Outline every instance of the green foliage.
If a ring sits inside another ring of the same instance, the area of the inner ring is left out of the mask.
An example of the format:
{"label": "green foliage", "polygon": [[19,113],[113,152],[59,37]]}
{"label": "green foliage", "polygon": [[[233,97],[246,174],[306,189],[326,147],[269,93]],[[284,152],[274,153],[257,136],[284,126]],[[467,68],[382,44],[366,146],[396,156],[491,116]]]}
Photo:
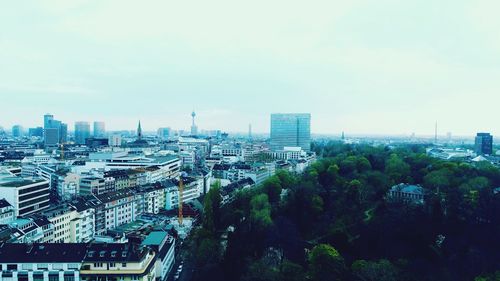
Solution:
{"label": "green foliage", "polygon": [[214,184],[206,195],[204,199],[203,225],[205,229],[210,230],[208,231],[215,232],[219,228],[221,221],[221,213],[220,209],[221,207],[222,199],[220,191],[220,182],[218,181],[214,183]]}
{"label": "green foliage", "polygon": [[[225,280],[403,280],[407,281],[428,280],[483,280],[495,280],[490,271],[497,269],[500,252],[494,250],[500,236],[500,195],[493,192],[494,187],[500,186],[500,170],[492,165],[444,161],[428,157],[421,145],[395,145],[390,147],[362,145],[347,145],[332,142],[312,145],[324,157],[311,165],[303,175],[295,176],[281,170],[259,187],[236,192],[233,201],[221,207],[215,191],[205,196],[202,229],[193,232],[192,252],[201,272],[224,272]],[[416,205],[387,201],[386,196],[391,186],[402,182],[424,185],[426,192],[425,205]],[[272,263],[266,258],[269,247],[282,251],[284,260],[274,258]],[[280,200],[281,189],[286,189],[288,195]],[[224,232],[230,224],[235,232]],[[313,248],[308,255],[304,253],[304,248]],[[336,248],[347,258],[344,262]],[[227,233],[227,241],[220,238]],[[438,237],[446,237],[439,244]],[[201,281],[208,275],[199,275]]]}
{"label": "green foliage", "polygon": [[271,207],[269,203],[268,196],[265,194],[261,194],[253,197],[250,202],[251,210],[251,214],[250,214],[252,222],[259,228],[264,228],[269,226],[272,224],[271,213]]}
{"label": "green foliage", "polygon": [[282,187],[280,179],[278,176],[274,176],[269,178],[263,183],[263,188],[264,192],[268,195],[269,200],[271,203],[275,203],[279,202],[282,189]]}
{"label": "green foliage", "polygon": [[404,182],[408,182],[408,180],[410,173],[410,166],[405,162],[401,159],[401,157],[396,154],[391,154],[389,159],[386,161],[385,168],[385,173],[396,183]]}
{"label": "green foliage", "polygon": [[398,274],[399,270],[389,261],[383,259],[377,262],[373,261],[358,260],[354,262],[351,266],[352,272],[356,280],[363,281],[398,281]]}
{"label": "green foliage", "polygon": [[346,270],[343,257],[339,254],[337,250],[331,246],[327,244],[321,244],[314,247],[309,255],[309,275],[312,280],[316,281],[337,280],[343,280],[344,275]]}
{"label": "green foliage", "polygon": [[281,264],[280,276],[279,280],[282,281],[302,281],[306,279],[306,276],[303,267],[298,264],[292,262],[288,260],[286,260]]}

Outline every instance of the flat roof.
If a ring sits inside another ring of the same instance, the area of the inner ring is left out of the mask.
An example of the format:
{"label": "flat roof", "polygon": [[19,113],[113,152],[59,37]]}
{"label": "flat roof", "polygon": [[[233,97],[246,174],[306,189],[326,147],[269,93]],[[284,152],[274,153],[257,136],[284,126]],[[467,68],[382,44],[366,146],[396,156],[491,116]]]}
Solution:
{"label": "flat roof", "polygon": [[44,182],[49,182],[43,179],[30,179],[15,177],[7,177],[5,178],[0,178],[0,187],[14,187],[12,188],[20,187],[37,183]]}
{"label": "flat roof", "polygon": [[155,232],[151,232],[142,243],[144,245],[154,245],[158,246],[161,245],[163,241],[167,238],[168,234],[167,232],[159,231],[153,231]]}

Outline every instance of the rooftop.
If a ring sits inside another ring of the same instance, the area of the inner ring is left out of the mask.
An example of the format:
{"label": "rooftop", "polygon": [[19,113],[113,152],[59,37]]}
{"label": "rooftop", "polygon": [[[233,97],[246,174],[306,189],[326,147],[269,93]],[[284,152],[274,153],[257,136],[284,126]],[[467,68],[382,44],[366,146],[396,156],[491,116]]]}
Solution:
{"label": "rooftop", "polygon": [[164,240],[168,237],[168,233],[167,232],[159,231],[153,231],[155,232],[151,232],[142,243],[144,245],[153,245],[158,246],[162,244]]}
{"label": "rooftop", "polygon": [[10,177],[0,178],[0,187],[10,187],[15,188],[33,184],[43,182],[47,182],[46,180],[37,178],[23,178],[12,176],[14,177]]}
{"label": "rooftop", "polygon": [[41,244],[39,243],[31,244],[5,243],[0,245],[0,263],[45,263],[72,262],[82,262],[85,256],[87,245],[79,243],[63,244],[58,244],[54,243],[48,244]]}

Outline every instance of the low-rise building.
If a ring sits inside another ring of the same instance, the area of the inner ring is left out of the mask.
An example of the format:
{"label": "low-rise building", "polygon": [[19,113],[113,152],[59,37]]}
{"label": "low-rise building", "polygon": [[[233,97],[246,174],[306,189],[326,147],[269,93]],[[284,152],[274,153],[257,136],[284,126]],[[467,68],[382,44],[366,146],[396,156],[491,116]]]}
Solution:
{"label": "low-rise building", "polygon": [[4,224],[8,224],[14,220],[15,218],[15,213],[14,208],[8,201],[4,199],[0,199],[0,225]]}
{"label": "low-rise building", "polygon": [[80,268],[87,252],[87,244],[13,244],[5,243],[0,246],[0,280],[7,281],[80,281]]}
{"label": "low-rise building", "polygon": [[156,259],[157,253],[152,249],[148,247],[130,244],[92,244],[89,246],[80,271],[80,280],[84,281],[105,280],[117,280],[130,281],[134,280],[143,281],[151,281],[156,279]]}
{"label": "low-rise building", "polygon": [[12,176],[14,177],[8,177],[0,178],[0,193],[14,209],[15,216],[21,216],[39,212],[48,207],[50,198],[49,181],[47,180],[36,178],[21,178]]}
{"label": "low-rise building", "polygon": [[153,231],[146,237],[142,244],[151,248],[157,253],[156,266],[155,264],[156,275],[157,279],[162,280],[166,280],[167,277],[173,266],[175,262],[175,240],[173,237],[169,236],[167,232],[161,231]]}
{"label": "low-rise building", "polygon": [[396,185],[391,188],[388,193],[388,199],[392,201],[399,201],[407,203],[423,204],[425,197],[425,192],[423,188],[419,185],[414,185],[401,183],[401,184]]}

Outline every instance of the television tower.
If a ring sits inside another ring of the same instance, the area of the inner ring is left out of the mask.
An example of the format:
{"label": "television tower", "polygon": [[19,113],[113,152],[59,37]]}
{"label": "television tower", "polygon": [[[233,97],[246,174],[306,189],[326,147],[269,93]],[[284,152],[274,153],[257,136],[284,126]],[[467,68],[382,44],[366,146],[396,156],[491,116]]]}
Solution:
{"label": "television tower", "polygon": [[192,119],[191,134],[193,136],[197,135],[198,131],[197,133],[197,127],[195,123],[195,119],[196,115],[195,111],[193,110],[191,114]]}
{"label": "television tower", "polygon": [[438,138],[438,124],[436,120],[435,125],[435,136],[434,143],[437,144]]}

